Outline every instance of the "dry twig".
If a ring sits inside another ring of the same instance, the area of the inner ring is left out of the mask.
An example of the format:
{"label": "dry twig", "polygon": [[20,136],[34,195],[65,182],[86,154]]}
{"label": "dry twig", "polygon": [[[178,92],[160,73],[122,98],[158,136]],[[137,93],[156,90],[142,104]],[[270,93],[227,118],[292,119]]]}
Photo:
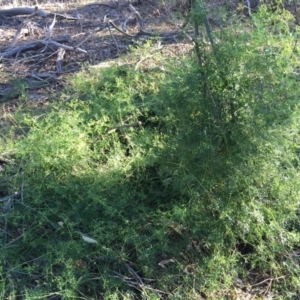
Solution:
{"label": "dry twig", "polygon": [[62,72],[62,63],[65,52],[65,49],[63,48],[59,48],[57,52],[57,56],[56,65],[57,72]]}
{"label": "dry twig", "polygon": [[118,129],[122,128],[137,127],[142,125],[142,122],[138,121],[133,123],[127,124],[123,124],[117,125],[109,129],[107,133],[109,134],[117,130]]}
{"label": "dry twig", "polygon": [[11,41],[10,47],[16,46],[15,45],[20,34],[22,29],[29,21],[29,20],[37,14],[38,7],[35,7],[34,12],[19,25],[18,30],[17,30],[12,42]]}

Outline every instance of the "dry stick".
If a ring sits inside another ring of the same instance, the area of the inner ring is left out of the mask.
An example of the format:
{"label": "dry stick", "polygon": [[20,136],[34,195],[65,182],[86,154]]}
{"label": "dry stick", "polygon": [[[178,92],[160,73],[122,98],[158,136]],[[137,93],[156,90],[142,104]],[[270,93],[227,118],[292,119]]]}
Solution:
{"label": "dry stick", "polygon": [[137,19],[137,17],[133,18],[133,16],[136,16],[136,13],[134,12],[128,16],[123,23],[122,28],[124,31],[127,31],[127,23],[131,20]]}
{"label": "dry stick", "polygon": [[119,54],[121,53],[117,43],[111,31],[111,29],[109,25],[108,27],[109,31],[113,41],[116,47]]}
{"label": "dry stick", "polygon": [[[69,46],[62,44],[59,43],[52,40],[48,42],[46,41],[40,41],[45,44],[48,43],[58,47],[59,49],[59,47],[63,48],[67,50],[75,50],[74,47]],[[78,51],[86,54],[89,53],[85,50],[80,48],[76,48],[77,51],[78,49]]]}
{"label": "dry stick", "polygon": [[246,0],[247,7],[249,16],[252,18],[251,7],[250,1],[248,0]]}
{"label": "dry stick", "polygon": [[248,11],[249,16],[254,22],[254,26],[257,27],[257,25],[255,21],[252,17],[251,9],[251,5],[250,0],[246,0],[246,4]]}
{"label": "dry stick", "polygon": [[76,49],[81,45],[94,36],[94,34],[108,27],[109,25],[106,21],[106,16],[104,16],[104,24],[98,28],[94,29],[92,32],[88,33],[84,39],[75,46],[75,50]]}
{"label": "dry stick", "polygon": [[126,128],[133,127],[137,127],[142,125],[142,122],[138,121],[133,123],[127,124],[123,124],[117,125],[109,129],[107,133],[109,134],[115,131],[120,128]]}
{"label": "dry stick", "polygon": [[[170,293],[166,292],[153,288],[149,287],[150,286],[145,285],[141,287],[139,283],[138,282],[134,282],[129,280],[123,280],[127,285],[132,287],[138,290],[139,291],[141,290],[139,289],[145,290],[147,289],[153,291],[163,294],[168,294]],[[123,279],[121,278],[120,278],[121,280]]]}
{"label": "dry stick", "polygon": [[[156,54],[153,54],[149,55],[139,60],[136,64],[134,70],[137,71],[140,64],[144,61],[154,56]],[[157,50],[160,51],[160,49]]]}
{"label": "dry stick", "polygon": [[111,25],[117,30],[121,33],[129,37],[131,37],[135,38],[136,36],[137,35],[132,35],[125,32],[116,25],[115,25],[113,21],[109,21],[107,22]]}
{"label": "dry stick", "polygon": [[30,76],[40,81],[44,82],[45,80],[41,78],[35,74],[33,74]]}
{"label": "dry stick", "polygon": [[136,16],[142,30],[144,30],[145,26],[144,21],[137,10],[131,5],[129,5],[129,8]]}
{"label": "dry stick", "polygon": [[[46,36],[44,40],[46,41],[50,41],[51,36],[53,27],[54,27],[56,20],[56,16],[54,13],[54,18],[52,22],[48,28],[47,31]],[[47,43],[43,50],[40,52],[44,52],[48,47],[48,43]]]}
{"label": "dry stick", "polygon": [[[4,206],[3,209],[3,213],[8,215],[11,211],[13,206],[13,199],[15,198],[19,198],[20,194],[16,193],[18,194],[14,194],[8,197],[7,201]],[[3,231],[4,237],[3,235],[4,244],[5,246],[7,242],[8,230],[8,225],[7,218],[5,218],[5,222]]]}
{"label": "dry stick", "polygon": [[88,40],[94,36],[94,34],[108,27],[110,25],[106,23],[105,22],[104,26],[102,26],[92,31],[92,32],[87,34],[86,37],[75,46],[74,49],[75,50],[84,43]]}
{"label": "dry stick", "polygon": [[151,32],[145,31],[144,29],[140,28],[140,30],[136,35],[132,35],[125,32],[116,25],[115,25],[113,21],[108,21],[108,23],[114,27],[117,30],[121,33],[129,37],[136,38],[140,36],[146,35],[147,36],[158,36],[162,38],[170,38],[175,35],[178,35],[178,33],[177,31],[173,32],[170,32],[166,34],[154,34]]}
{"label": "dry stick", "polygon": [[141,278],[129,265],[125,263],[125,267],[126,266],[128,270],[138,282],[141,287],[144,287],[144,284]]}
{"label": "dry stick", "polygon": [[279,276],[281,277],[269,278],[268,278],[258,283],[252,284],[251,287],[257,286],[269,281],[277,280],[283,278],[287,277],[285,276]]}
{"label": "dry stick", "polygon": [[[131,281],[132,279],[132,278],[125,276],[115,271],[112,272],[118,275],[116,276],[112,276],[110,277],[118,278],[124,281]],[[94,278],[93,278],[94,281],[96,279]],[[95,278],[97,279],[98,279],[100,278]]]}
{"label": "dry stick", "polygon": [[76,16],[78,18],[78,22],[80,26],[80,31],[82,34],[82,24],[81,13],[80,15],[77,11]]}
{"label": "dry stick", "polygon": [[52,30],[54,27],[56,20],[56,14],[54,14],[54,18],[52,22],[48,28],[47,31],[45,40],[50,40],[52,32]]}
{"label": "dry stick", "polygon": [[38,8],[36,5],[34,12],[20,24],[14,37],[13,41],[11,42],[10,47],[16,46],[15,45],[20,34],[23,27],[28,23],[30,19],[36,15],[37,15],[37,12]]}
{"label": "dry stick", "polygon": [[57,72],[62,72],[62,63],[65,52],[65,49],[61,48],[59,48],[57,53],[57,57],[56,64]]}
{"label": "dry stick", "polygon": [[168,294],[170,293],[166,292],[156,289],[150,287],[146,285],[142,287],[145,289],[146,289],[160,293],[164,294]]}
{"label": "dry stick", "polygon": [[75,50],[84,43],[88,40],[94,36],[92,35],[96,32],[94,30],[92,33],[88,33],[84,39],[77,44],[74,48],[74,50]]}
{"label": "dry stick", "polygon": [[57,42],[53,40],[48,41],[42,40],[36,40],[38,41],[29,42],[22,45],[18,47],[0,54],[0,59],[3,58],[11,56],[22,51],[29,50],[35,48],[40,45],[46,45],[51,44],[59,48],[60,47],[61,47],[67,50],[78,50],[78,51],[86,54],[88,53],[87,51],[80,48],[79,47],[74,49],[74,47],[68,46]]}
{"label": "dry stick", "polygon": [[[19,7],[17,8],[13,8],[5,10],[0,10],[0,15],[8,16],[10,17],[20,15],[29,15],[33,13],[34,13],[35,8],[25,7]],[[69,20],[73,20],[75,21],[79,19],[65,14],[60,14],[49,12],[44,10],[38,9],[36,12],[38,16],[45,17],[52,16],[55,14],[61,18]]]}
{"label": "dry stick", "polygon": [[23,62],[27,60],[29,60],[39,57],[43,56],[45,54],[36,54],[38,55],[34,55],[30,57],[26,57],[17,61],[14,62],[13,65]]}
{"label": "dry stick", "polygon": [[[134,35],[129,34],[125,32],[125,31],[121,29],[117,26],[115,25],[113,21],[109,21],[110,26],[111,25],[121,33],[130,37],[134,37],[133,38],[137,37],[142,34],[140,33],[147,35],[152,36],[152,33],[150,33],[144,30],[145,26],[144,22],[138,11],[131,5],[129,5],[130,10],[133,12],[129,17],[129,18],[126,19],[124,23],[126,27],[126,25],[129,19],[134,15],[135,15],[137,19],[140,26],[140,31],[138,34]],[[106,20],[106,15],[105,18]]]}
{"label": "dry stick", "polygon": [[[45,57],[44,58],[42,61],[45,61],[51,57],[58,53],[58,50]],[[44,54],[38,54],[40,55],[35,55],[29,58],[30,59],[40,56],[44,56]],[[40,63],[40,61],[37,62],[31,66],[39,65]],[[26,59],[22,59],[24,60],[20,60],[15,63],[17,63],[21,61],[21,62]]]}

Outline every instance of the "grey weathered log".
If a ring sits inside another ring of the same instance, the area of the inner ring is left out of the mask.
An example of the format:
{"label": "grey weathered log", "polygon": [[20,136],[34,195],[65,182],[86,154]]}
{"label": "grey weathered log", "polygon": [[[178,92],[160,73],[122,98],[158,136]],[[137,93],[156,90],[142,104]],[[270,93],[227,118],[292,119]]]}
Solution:
{"label": "grey weathered log", "polygon": [[21,45],[12,49],[10,49],[2,53],[0,53],[0,59],[3,58],[9,57],[19,53],[23,51],[26,51],[40,47],[44,45],[53,45],[57,47],[58,48],[63,48],[67,50],[74,51],[78,51],[87,54],[87,51],[78,47],[73,47],[62,44],[61,45],[61,40],[65,40],[67,38],[65,37],[61,37],[53,40],[48,40],[50,41],[44,40],[38,40],[29,42]]}
{"label": "grey weathered log", "polygon": [[21,15],[29,15],[34,13],[36,9],[36,14],[42,17],[46,17],[50,15],[50,13],[46,11],[39,9],[27,7],[18,7],[16,8],[7,9],[3,10],[0,10],[0,15],[4,15],[8,17],[11,17]]}
{"label": "grey weathered log", "polygon": [[3,15],[9,17],[17,16],[22,15],[30,15],[34,13],[36,9],[36,14],[41,17],[42,17],[54,16],[55,15],[68,20],[78,20],[78,18],[63,14],[49,12],[41,9],[39,9],[28,7],[19,7],[15,8],[7,9],[4,10],[0,10],[0,15]]}

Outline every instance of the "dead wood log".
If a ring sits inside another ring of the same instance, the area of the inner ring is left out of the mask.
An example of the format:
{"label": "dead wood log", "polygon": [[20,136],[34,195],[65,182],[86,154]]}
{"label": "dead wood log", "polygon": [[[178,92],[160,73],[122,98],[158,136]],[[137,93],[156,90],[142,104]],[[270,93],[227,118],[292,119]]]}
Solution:
{"label": "dead wood log", "polygon": [[8,9],[2,10],[0,10],[0,15],[3,15],[8,17],[12,17],[22,15],[30,15],[36,12],[36,16],[37,15],[41,17],[47,17],[56,15],[58,17],[69,20],[73,20],[77,21],[79,19],[66,14],[64,14],[54,13],[43,10],[36,7],[35,8],[25,7],[19,7],[15,8]]}
{"label": "dead wood log", "polygon": [[78,47],[66,46],[68,45],[61,44],[61,42],[66,41],[66,37],[60,37],[59,39],[47,40],[38,40],[30,42],[28,42],[24,44],[14,48],[6,51],[2,53],[0,53],[0,59],[12,56],[21,52],[31,50],[42,46],[53,45],[57,47],[58,48],[63,48],[67,50],[76,51],[78,51],[87,54],[87,51]]}

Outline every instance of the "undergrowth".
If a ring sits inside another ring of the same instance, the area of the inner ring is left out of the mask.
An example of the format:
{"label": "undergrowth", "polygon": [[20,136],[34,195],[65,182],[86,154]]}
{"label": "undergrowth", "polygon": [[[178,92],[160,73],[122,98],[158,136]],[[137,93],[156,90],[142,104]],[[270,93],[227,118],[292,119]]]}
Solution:
{"label": "undergrowth", "polygon": [[[299,57],[298,32],[290,32],[286,18],[270,15],[263,7],[254,22],[250,21],[242,27],[224,29],[215,35],[217,41],[212,50],[205,37],[198,38],[194,57],[178,60],[156,58],[165,68],[142,68],[137,71],[130,65],[85,71],[72,78],[63,98],[69,100],[56,102],[47,113],[16,112],[13,116],[14,123],[0,136],[1,162],[0,182],[3,211],[1,215],[1,246],[0,299],[235,299],[237,290],[256,293],[261,298],[273,295],[274,299],[291,299],[299,293],[299,141],[299,75],[295,70]],[[31,128],[22,134],[15,134],[21,128]]]}

